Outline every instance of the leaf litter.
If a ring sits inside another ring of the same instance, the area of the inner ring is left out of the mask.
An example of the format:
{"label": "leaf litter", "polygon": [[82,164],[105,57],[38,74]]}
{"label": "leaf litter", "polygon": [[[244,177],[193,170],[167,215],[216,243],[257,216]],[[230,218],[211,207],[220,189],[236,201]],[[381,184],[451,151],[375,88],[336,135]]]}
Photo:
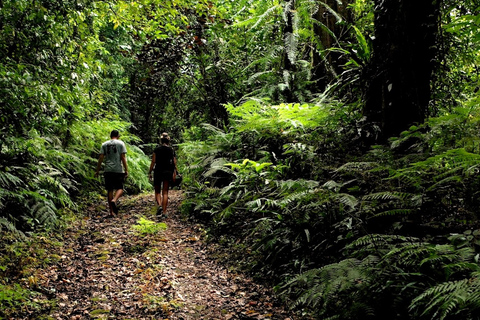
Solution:
{"label": "leaf litter", "polygon": [[[169,194],[168,218],[162,220],[155,216],[154,195],[127,196],[121,199],[118,216],[106,219],[106,209],[103,203],[92,204],[88,209],[88,215],[65,232],[62,246],[57,253],[61,258],[60,262],[40,272],[38,276],[40,285],[45,292],[50,292],[57,303],[48,316],[52,319],[167,319],[171,320],[210,319],[271,319],[288,320],[299,319],[281,305],[271,290],[240,273],[231,271],[212,257],[211,250],[202,239],[202,227],[179,218],[178,211],[182,196],[181,191],[173,190]],[[134,227],[140,219],[166,224],[166,229],[162,228],[150,233],[136,231]]]}

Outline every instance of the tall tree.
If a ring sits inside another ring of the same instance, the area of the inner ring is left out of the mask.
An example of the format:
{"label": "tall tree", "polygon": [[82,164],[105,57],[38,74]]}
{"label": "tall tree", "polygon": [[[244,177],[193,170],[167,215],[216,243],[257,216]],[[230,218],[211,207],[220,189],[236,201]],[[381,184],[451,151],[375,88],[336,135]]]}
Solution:
{"label": "tall tree", "polygon": [[392,1],[375,0],[375,38],[373,44],[373,55],[365,71],[367,82],[365,89],[365,100],[364,112],[368,123],[378,126],[380,140],[396,135],[416,123],[421,123],[425,120],[430,97],[430,86],[436,53],[436,44],[439,22],[439,1],[426,1],[421,5],[415,0]]}
{"label": "tall tree", "polygon": [[330,82],[336,78],[342,66],[346,61],[342,61],[341,57],[342,53],[330,50],[334,48],[343,47],[340,43],[346,40],[349,36],[348,30],[353,21],[352,12],[348,7],[356,0],[346,0],[342,1],[334,0],[326,0],[319,3],[313,18],[315,22],[313,30],[320,46],[318,49],[319,52],[312,55],[312,77],[316,82],[316,86],[317,90],[322,91],[326,89]]}

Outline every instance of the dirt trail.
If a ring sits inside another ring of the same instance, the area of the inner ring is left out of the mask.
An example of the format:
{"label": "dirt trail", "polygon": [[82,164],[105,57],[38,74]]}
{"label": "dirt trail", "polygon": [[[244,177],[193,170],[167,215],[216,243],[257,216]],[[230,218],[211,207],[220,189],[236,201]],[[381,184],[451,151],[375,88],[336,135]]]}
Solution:
{"label": "dirt trail", "polygon": [[60,263],[43,271],[41,278],[43,287],[48,288],[54,293],[58,301],[57,307],[49,316],[55,319],[239,319],[295,319],[292,315],[281,307],[274,299],[272,292],[240,274],[229,271],[209,256],[206,245],[201,239],[201,228],[183,221],[178,217],[177,210],[181,200],[181,191],[171,191],[170,196],[169,215],[165,221],[167,229],[153,235],[137,235],[131,227],[139,222],[140,216],[156,221],[153,195],[125,197],[121,200],[119,216],[105,219],[105,206],[102,202],[89,208],[89,216],[67,231],[64,237],[64,244],[58,253],[61,258]]}

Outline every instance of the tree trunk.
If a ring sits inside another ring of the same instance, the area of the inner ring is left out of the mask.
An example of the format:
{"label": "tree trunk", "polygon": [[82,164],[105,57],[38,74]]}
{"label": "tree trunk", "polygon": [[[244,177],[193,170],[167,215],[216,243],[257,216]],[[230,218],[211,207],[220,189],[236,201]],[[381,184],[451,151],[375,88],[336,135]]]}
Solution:
{"label": "tree trunk", "polygon": [[375,0],[375,39],[373,43],[373,55],[369,65],[364,69],[367,83],[365,87],[365,102],[364,113],[368,124],[377,126],[380,130],[379,140],[384,141],[388,138],[397,135],[414,124],[423,123],[426,117],[430,96],[430,85],[436,52],[436,37],[438,28],[439,2],[432,0],[420,3],[415,0],[391,1]]}
{"label": "tree trunk", "polygon": [[[324,91],[330,82],[336,78],[338,72],[342,70],[341,65],[346,63],[339,60],[341,54],[336,52],[327,52],[326,50],[336,47],[342,47],[339,43],[345,40],[341,38],[345,34],[345,24],[340,24],[337,15],[349,23],[353,21],[351,11],[348,7],[352,0],[345,0],[341,2],[337,0],[325,0],[320,5],[314,16],[315,20],[319,21],[321,25],[315,23],[313,31],[321,43],[320,53],[314,52],[312,62],[313,66],[312,73],[312,79],[316,81],[316,91]],[[336,14],[334,14],[329,10],[333,10]]]}

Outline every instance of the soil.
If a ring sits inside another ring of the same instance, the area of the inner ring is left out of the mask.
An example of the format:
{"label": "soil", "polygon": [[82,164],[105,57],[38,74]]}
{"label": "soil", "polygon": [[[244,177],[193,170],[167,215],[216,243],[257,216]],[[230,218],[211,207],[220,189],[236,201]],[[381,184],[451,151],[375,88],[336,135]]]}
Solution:
{"label": "soil", "polygon": [[[123,197],[119,204],[119,212],[116,217],[108,218],[105,204],[101,201],[88,207],[88,215],[65,232],[62,246],[58,250],[59,262],[42,271],[39,277],[40,285],[53,295],[56,303],[47,318],[54,319],[261,319],[279,319],[283,320],[298,319],[282,306],[270,289],[257,283],[247,276],[224,266],[211,255],[211,247],[203,240],[204,233],[202,226],[188,222],[181,218],[178,211],[182,196],[181,191],[173,190],[170,194],[169,210],[166,219],[156,215],[153,194]],[[143,222],[154,221],[154,225],[146,226],[143,233],[135,230],[133,226],[139,226],[143,217]],[[166,223],[166,229],[154,232],[155,227],[165,227]]]}

